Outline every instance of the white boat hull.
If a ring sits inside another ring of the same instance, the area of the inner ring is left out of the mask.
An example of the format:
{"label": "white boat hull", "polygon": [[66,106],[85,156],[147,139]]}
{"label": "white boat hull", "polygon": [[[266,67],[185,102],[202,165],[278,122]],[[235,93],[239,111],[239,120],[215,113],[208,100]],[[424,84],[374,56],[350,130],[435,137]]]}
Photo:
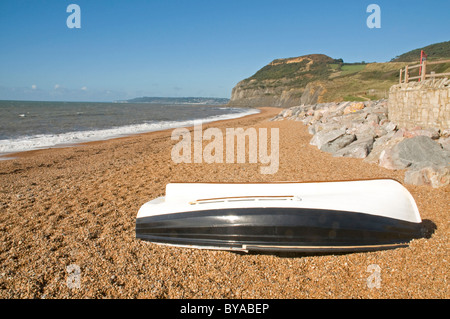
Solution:
{"label": "white boat hull", "polygon": [[136,237],[150,242],[187,247],[249,251],[269,250],[274,251],[360,251],[398,247],[421,235],[421,217],[411,194],[398,182],[391,180],[367,180],[361,181],[305,183],[236,183],[232,184],[198,183],[174,183],[166,185],[166,195],[148,202],[141,207],[136,218]]}

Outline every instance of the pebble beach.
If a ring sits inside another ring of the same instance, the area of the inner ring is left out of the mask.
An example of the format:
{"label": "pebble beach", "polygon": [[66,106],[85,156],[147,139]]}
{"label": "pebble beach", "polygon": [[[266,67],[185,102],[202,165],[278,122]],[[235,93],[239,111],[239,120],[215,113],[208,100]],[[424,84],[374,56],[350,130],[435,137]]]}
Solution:
{"label": "pebble beach", "polygon": [[[10,155],[14,159],[0,160],[0,299],[42,298],[48,299],[99,298],[201,299],[220,298],[247,299],[367,299],[375,298],[406,299],[449,299],[449,237],[450,187],[436,188],[403,184],[405,170],[391,170],[354,158],[335,157],[309,144],[311,137],[306,126],[298,121],[269,121],[280,113],[280,108],[260,108],[260,113],[234,119],[203,124],[203,128],[257,128],[279,128],[279,167],[275,174],[260,174],[261,163],[174,163],[170,152],[177,142],[171,139],[172,130],[159,131],[103,141],[81,144],[70,147],[39,150]],[[406,247],[362,253],[328,254],[250,254],[221,251],[171,247],[144,242],[135,238],[135,221],[138,210],[145,202],[165,194],[165,185],[171,182],[213,182],[217,183],[294,181],[300,182],[356,180],[386,178],[398,180],[409,190],[416,202],[423,221],[424,238],[412,240]]]}

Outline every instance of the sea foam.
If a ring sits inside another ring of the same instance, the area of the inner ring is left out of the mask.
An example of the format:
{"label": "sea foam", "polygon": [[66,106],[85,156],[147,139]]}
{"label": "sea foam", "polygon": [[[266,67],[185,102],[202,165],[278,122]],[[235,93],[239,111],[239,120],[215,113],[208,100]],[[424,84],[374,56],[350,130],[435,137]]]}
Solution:
{"label": "sea foam", "polygon": [[63,147],[85,142],[105,140],[109,139],[137,134],[181,127],[193,126],[198,121],[204,123],[208,123],[216,121],[242,117],[248,115],[259,113],[260,110],[252,109],[237,113],[218,115],[200,119],[181,121],[161,121],[115,127],[106,129],[68,132],[59,134],[43,134],[28,136],[16,137],[18,138],[0,140],[0,155],[4,155],[19,152],[41,149],[59,147]]}

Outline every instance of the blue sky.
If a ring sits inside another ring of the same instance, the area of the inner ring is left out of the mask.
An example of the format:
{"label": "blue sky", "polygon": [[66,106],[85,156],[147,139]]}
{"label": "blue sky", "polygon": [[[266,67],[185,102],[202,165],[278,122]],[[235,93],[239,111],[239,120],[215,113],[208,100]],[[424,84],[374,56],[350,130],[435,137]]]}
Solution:
{"label": "blue sky", "polygon": [[[0,99],[108,101],[143,96],[158,96],[181,97],[185,96],[230,97],[232,88],[241,80],[250,76],[274,59],[292,57],[315,53],[323,53],[335,58],[343,58],[345,62],[385,62],[402,53],[434,43],[450,40],[450,1],[446,0],[337,1],[251,0],[204,0],[129,0],[39,0],[0,0]],[[373,2],[381,7],[381,29],[369,29],[366,24],[367,6]],[[67,6],[73,3],[81,7],[81,29],[68,28],[65,21],[70,14],[66,12]]]}

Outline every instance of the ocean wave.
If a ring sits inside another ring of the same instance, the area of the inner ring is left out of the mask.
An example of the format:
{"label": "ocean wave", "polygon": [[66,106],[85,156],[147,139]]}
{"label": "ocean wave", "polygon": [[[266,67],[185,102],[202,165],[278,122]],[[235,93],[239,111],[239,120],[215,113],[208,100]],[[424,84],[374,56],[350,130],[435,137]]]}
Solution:
{"label": "ocean wave", "polygon": [[0,155],[4,155],[19,152],[72,145],[79,143],[103,140],[131,135],[180,127],[192,126],[199,121],[203,123],[208,123],[216,121],[242,117],[247,115],[259,113],[259,110],[254,109],[250,109],[242,112],[229,114],[220,115],[199,119],[183,121],[162,121],[131,125],[122,126],[105,129],[69,132],[58,134],[42,134],[30,136],[24,136],[12,139],[8,139],[0,140]]}

